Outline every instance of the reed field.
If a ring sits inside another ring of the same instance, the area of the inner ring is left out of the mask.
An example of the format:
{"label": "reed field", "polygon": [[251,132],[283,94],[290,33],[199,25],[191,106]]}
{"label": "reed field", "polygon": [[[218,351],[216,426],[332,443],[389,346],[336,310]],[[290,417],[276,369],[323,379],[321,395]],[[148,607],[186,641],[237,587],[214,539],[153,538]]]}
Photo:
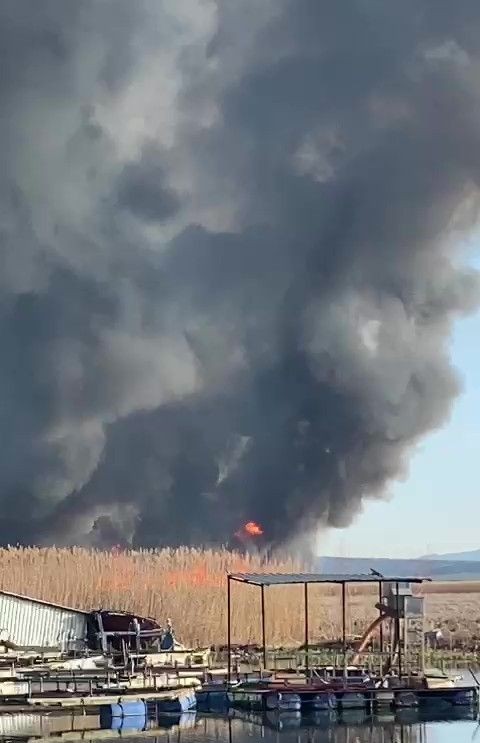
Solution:
{"label": "reed field", "polygon": [[[301,571],[303,566],[290,560],[265,560],[258,556],[233,553],[226,550],[172,549],[128,551],[102,551],[79,548],[10,548],[0,549],[0,589],[83,609],[105,608],[131,611],[163,621],[168,617],[172,619],[179,639],[186,644],[199,646],[224,643],[226,638],[226,572],[284,572]],[[439,627],[480,640],[480,583],[425,584],[427,618],[431,627]],[[267,640],[270,645],[296,646],[303,641],[303,586],[269,587],[266,591]],[[309,589],[309,621],[311,642],[338,638],[340,634],[340,587],[311,585]],[[257,643],[260,638],[260,589],[233,582],[232,594],[233,642]],[[352,586],[348,589],[347,626],[349,634],[359,635],[375,615],[376,588],[372,586]]]}

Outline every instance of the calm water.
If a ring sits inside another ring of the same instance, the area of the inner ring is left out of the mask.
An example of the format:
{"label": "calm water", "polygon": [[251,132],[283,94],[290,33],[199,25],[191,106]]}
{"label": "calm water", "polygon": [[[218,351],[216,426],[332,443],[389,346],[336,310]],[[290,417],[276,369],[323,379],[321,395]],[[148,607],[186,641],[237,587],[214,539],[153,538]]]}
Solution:
{"label": "calm water", "polygon": [[145,730],[124,728],[116,731],[95,731],[91,729],[94,718],[47,718],[36,714],[0,716],[0,739],[21,742],[46,741],[53,737],[57,743],[60,737],[68,741],[81,740],[85,743],[120,739],[128,743],[151,742],[160,743],[251,743],[262,740],[266,743],[468,743],[472,741],[480,742],[480,728],[473,712],[459,709],[456,719],[428,719],[410,711],[395,716],[387,715],[383,718],[370,719],[357,712],[344,713],[340,719],[328,713],[319,713],[312,719],[279,716],[274,714],[267,718],[254,715],[235,716],[229,719],[196,716],[192,714],[163,720],[160,728]]}

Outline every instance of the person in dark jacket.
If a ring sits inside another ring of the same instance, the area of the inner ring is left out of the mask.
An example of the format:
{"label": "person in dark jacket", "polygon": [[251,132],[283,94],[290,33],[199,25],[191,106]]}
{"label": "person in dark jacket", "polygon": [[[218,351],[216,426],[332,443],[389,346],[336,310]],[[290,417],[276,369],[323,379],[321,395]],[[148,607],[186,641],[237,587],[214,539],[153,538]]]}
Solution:
{"label": "person in dark jacket", "polygon": [[165,633],[163,634],[160,646],[161,651],[171,651],[174,649],[175,639],[175,635],[171,620],[169,617],[167,621]]}

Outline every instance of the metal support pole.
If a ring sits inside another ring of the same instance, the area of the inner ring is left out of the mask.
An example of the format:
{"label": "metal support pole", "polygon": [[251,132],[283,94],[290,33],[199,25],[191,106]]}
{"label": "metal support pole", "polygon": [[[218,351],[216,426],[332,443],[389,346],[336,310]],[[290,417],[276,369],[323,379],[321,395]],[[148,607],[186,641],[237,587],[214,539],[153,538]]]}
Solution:
{"label": "metal support pole", "polygon": [[228,663],[227,679],[230,684],[231,678],[231,579],[229,575],[227,575],[227,641]]}
{"label": "metal support pole", "polygon": [[346,648],[346,585],[344,581],[342,584],[342,637],[343,659],[343,665],[344,683],[346,683],[347,671]]}
{"label": "metal support pole", "polygon": [[261,588],[261,611],[262,633],[263,662],[264,669],[266,672],[267,660],[266,640],[265,625],[265,587],[262,583]]}
{"label": "metal support pole", "polygon": [[107,641],[106,636],[104,631],[103,620],[100,612],[97,612],[95,616],[97,621],[99,632],[101,647],[102,653],[105,654],[108,652]]}
{"label": "metal support pole", "polygon": [[400,632],[400,612],[399,589],[399,584],[397,581],[396,586],[396,632],[398,644],[398,668],[399,678],[403,677],[402,676],[402,638]]}
{"label": "metal support pole", "polygon": [[[379,630],[380,660],[380,675],[383,675],[383,662],[384,642],[384,638],[383,623],[381,620]],[[378,584],[378,591],[379,605],[382,605],[383,601],[383,582],[380,580]],[[379,608],[379,616],[382,616],[382,610],[383,609]]]}
{"label": "metal support pole", "polygon": [[425,616],[424,599],[422,599],[422,607],[421,630],[421,641],[420,662],[422,677],[425,673]]}
{"label": "metal support pole", "polygon": [[304,583],[304,626],[305,634],[304,638],[305,654],[305,666],[307,680],[309,675],[309,624],[308,587],[308,583]]}
{"label": "metal support pole", "polygon": [[[384,646],[383,623],[380,623],[379,633],[380,651],[383,655]],[[381,580],[378,585],[379,593],[379,604],[381,605],[383,602],[383,584]],[[382,611],[380,607],[379,614],[382,615]]]}

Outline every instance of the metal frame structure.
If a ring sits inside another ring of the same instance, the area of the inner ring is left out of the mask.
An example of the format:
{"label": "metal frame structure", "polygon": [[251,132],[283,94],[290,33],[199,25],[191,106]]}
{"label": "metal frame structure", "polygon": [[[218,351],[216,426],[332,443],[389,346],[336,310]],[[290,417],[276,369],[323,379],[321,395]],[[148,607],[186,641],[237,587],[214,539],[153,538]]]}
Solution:
{"label": "metal frame structure", "polygon": [[[267,662],[265,612],[265,587],[276,585],[304,585],[304,632],[305,666],[307,678],[309,671],[309,662],[308,658],[309,644],[308,597],[308,584],[332,584],[341,586],[342,608],[342,645],[344,658],[347,650],[346,631],[346,586],[350,584],[378,584],[380,604],[382,601],[384,584],[392,584],[396,585],[397,607],[397,631],[399,639],[398,648],[398,667],[399,677],[402,677],[402,655],[399,626],[400,620],[398,608],[399,592],[399,585],[403,583],[411,583],[420,584],[431,580],[427,577],[390,577],[373,574],[366,575],[360,574],[347,575],[306,573],[302,574],[266,574],[227,573],[227,638],[228,660],[228,681],[231,681],[231,654],[232,650],[231,633],[231,582],[236,582],[260,587],[261,593],[261,615],[263,666],[266,670]],[[380,624],[380,651],[383,652],[383,630]]]}

